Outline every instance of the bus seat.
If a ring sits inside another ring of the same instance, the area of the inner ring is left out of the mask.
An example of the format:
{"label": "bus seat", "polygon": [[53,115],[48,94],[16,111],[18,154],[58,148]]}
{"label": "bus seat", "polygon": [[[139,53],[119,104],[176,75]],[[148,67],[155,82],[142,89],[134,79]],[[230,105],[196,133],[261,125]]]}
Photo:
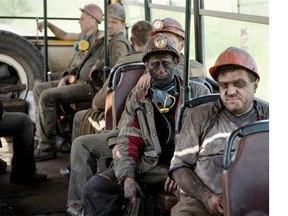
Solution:
{"label": "bus seat", "polygon": [[214,93],[213,90],[214,92],[212,85],[205,79],[204,79],[197,77],[193,77],[189,79],[189,85],[193,85],[192,82],[192,81],[201,83],[207,87],[209,89],[210,93]]}
{"label": "bus seat", "polygon": [[[225,149],[223,162],[224,168],[222,180],[224,207],[224,215],[230,216],[231,215],[247,215],[253,212],[261,212],[265,215],[269,215],[269,120],[261,120],[233,131],[227,140],[227,144]],[[240,139],[238,148],[234,154],[232,148],[235,139]],[[235,156],[234,161],[231,159]]]}
{"label": "bus seat", "polygon": [[133,88],[137,83],[140,77],[143,75],[146,68],[143,62],[133,62],[135,63],[124,64],[114,67],[111,71],[110,79],[107,92],[106,99],[105,114],[106,130],[110,130],[117,126],[119,120],[124,109],[127,97]]}
{"label": "bus seat", "polygon": [[205,77],[205,82],[209,83],[209,84],[212,88],[213,89],[213,93],[219,93],[219,87],[218,82],[213,79],[209,77]]}
{"label": "bus seat", "polygon": [[175,194],[171,192],[167,192],[163,191],[156,194],[155,199],[155,213],[158,215],[170,215],[170,212],[173,206],[176,205],[179,199],[178,200],[177,194]]}
{"label": "bus seat", "polygon": [[187,101],[187,102],[183,104],[183,106],[178,113],[178,115],[176,121],[176,132],[179,133],[180,133],[183,123],[187,114],[187,108],[195,107],[204,103],[212,102],[216,101],[220,99],[220,95],[217,93],[213,93],[215,94],[203,95],[196,98],[192,98]]}

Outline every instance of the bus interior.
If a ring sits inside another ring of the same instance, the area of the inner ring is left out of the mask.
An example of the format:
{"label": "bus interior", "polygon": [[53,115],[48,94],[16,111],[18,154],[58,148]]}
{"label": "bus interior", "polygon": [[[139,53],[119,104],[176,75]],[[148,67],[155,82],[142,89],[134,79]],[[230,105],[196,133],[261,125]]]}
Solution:
{"label": "bus interior", "polygon": [[[239,47],[249,52],[255,59],[261,75],[261,81],[255,96],[264,103],[269,103],[269,0],[121,0],[117,1],[109,0],[93,0],[105,13],[107,4],[118,2],[125,6],[126,18],[126,25],[125,32],[128,39],[131,35],[130,31],[133,24],[140,20],[152,21],[159,18],[171,17],[179,21],[185,28],[185,46],[183,52],[185,59],[184,71],[188,71],[189,63],[191,59],[197,60],[204,65],[207,73],[204,80],[212,89],[213,96],[195,101],[187,101],[186,88],[190,79],[188,72],[184,73],[184,82],[183,95],[186,106],[195,106],[207,100],[211,101],[219,99],[218,84],[212,79],[207,71],[214,63],[219,53],[230,46]],[[0,94],[7,111],[17,111],[27,113],[35,123],[35,109],[33,105],[33,86],[37,79],[43,82],[49,81],[51,72],[66,70],[73,56],[75,41],[58,40],[47,27],[48,21],[70,32],[80,32],[79,22],[80,8],[92,2],[88,0],[41,0],[2,0],[2,6],[0,10],[0,68],[1,72],[0,77]],[[0,158],[8,163],[7,171],[0,175],[0,215],[46,215],[56,216],[65,215],[69,177],[60,175],[59,171],[70,163],[69,150],[59,151],[56,159],[41,162],[37,162],[37,168],[48,173],[48,181],[35,185],[14,185],[9,183],[9,179],[11,167],[11,158],[13,154],[11,137],[1,137],[2,145],[0,149]],[[118,89],[121,92],[111,91],[107,98],[118,98],[120,101],[113,101],[105,111],[107,116],[106,121],[107,130],[113,128],[119,120],[119,112],[123,110],[125,95],[129,92],[124,93]],[[153,215],[170,215],[170,209],[175,203],[175,199],[160,193],[158,203],[158,210],[153,211]],[[118,68],[112,69],[118,77],[117,85],[132,80],[128,72],[137,71],[139,76],[144,72],[143,64],[139,63],[132,66],[121,68],[128,73],[116,73]],[[269,124],[265,122],[256,128],[254,133],[265,133],[263,140],[269,140],[266,135],[269,130]],[[71,112],[64,113],[68,116],[87,107],[75,104]],[[268,196],[260,205],[266,204],[263,210],[269,213],[269,191]],[[45,22],[44,32],[37,31],[37,24],[40,20]],[[25,52],[35,52],[33,59],[24,59]],[[16,49],[17,45],[24,43],[27,49],[22,51]],[[10,47],[16,52],[12,54],[5,51],[5,47]],[[229,214],[227,205],[224,215],[237,215],[232,210]],[[71,127],[71,118],[62,128]],[[105,21],[98,27],[105,32]],[[233,209],[233,203],[230,199],[229,208]],[[262,181],[269,190],[269,183]],[[269,163],[266,156],[265,169]],[[245,132],[241,131],[239,136],[244,136]],[[269,149],[269,142],[264,145]],[[130,81],[132,88],[135,83]],[[269,151],[264,154],[269,157]]]}

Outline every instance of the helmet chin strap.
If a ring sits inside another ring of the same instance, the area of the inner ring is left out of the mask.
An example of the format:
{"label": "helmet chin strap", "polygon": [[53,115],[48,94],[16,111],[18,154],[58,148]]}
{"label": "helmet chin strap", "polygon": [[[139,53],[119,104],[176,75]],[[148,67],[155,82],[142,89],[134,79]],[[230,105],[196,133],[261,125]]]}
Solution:
{"label": "helmet chin strap", "polygon": [[155,105],[161,114],[162,113],[168,113],[173,106],[174,106],[176,102],[176,98],[178,95],[177,89],[174,81],[172,83],[165,87],[160,89],[156,87],[152,82],[151,84],[151,88],[152,100]]}

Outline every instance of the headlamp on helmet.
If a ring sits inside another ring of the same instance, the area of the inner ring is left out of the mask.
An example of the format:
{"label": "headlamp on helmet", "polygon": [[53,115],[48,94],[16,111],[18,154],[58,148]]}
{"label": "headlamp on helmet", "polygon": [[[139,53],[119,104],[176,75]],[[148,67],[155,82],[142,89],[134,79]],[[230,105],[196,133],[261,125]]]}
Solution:
{"label": "headlamp on helmet", "polygon": [[163,20],[159,19],[157,19],[153,21],[152,25],[155,31],[160,31],[164,28],[164,24]]}
{"label": "headlamp on helmet", "polygon": [[156,36],[154,40],[154,46],[158,49],[164,49],[167,45],[167,40],[161,36],[159,35],[160,36]]}
{"label": "headlamp on helmet", "polygon": [[147,57],[153,53],[158,52],[169,52],[173,54],[177,59],[179,62],[179,54],[176,48],[176,46],[172,39],[167,36],[167,35],[160,33],[158,33],[150,38],[147,42],[144,48],[143,52],[143,56],[142,60],[144,63],[147,59]]}
{"label": "headlamp on helmet", "polygon": [[151,33],[151,37],[152,36],[158,33],[163,33],[167,32],[172,33],[179,36],[184,40],[185,38],[185,34],[184,30],[182,26],[177,20],[170,18],[166,18],[164,19],[157,19],[152,22],[153,30]]}

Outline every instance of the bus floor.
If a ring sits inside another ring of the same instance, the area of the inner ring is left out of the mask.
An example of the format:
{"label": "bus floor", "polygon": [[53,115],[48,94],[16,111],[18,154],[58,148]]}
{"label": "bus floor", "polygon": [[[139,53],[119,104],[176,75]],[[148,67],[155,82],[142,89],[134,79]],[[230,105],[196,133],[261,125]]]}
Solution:
{"label": "bus floor", "polygon": [[47,173],[48,177],[47,181],[31,185],[12,184],[9,182],[10,178],[11,168],[10,164],[12,155],[12,142],[7,139],[1,138],[3,146],[0,150],[0,158],[6,161],[8,165],[6,173],[0,175],[0,215],[3,216],[33,215],[40,216],[61,216],[65,215],[69,178],[60,175],[59,170],[67,166],[69,162],[69,153],[57,153],[57,158],[52,160],[37,162],[36,165],[38,171]]}

